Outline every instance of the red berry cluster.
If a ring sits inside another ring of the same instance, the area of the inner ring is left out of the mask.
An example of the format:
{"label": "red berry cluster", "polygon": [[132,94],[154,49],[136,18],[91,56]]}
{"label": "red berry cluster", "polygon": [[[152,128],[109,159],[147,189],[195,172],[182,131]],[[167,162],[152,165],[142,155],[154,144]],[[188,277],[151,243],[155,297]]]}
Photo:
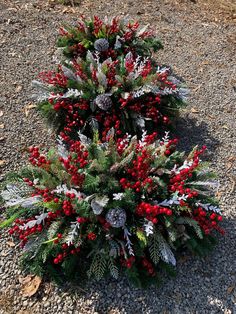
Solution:
{"label": "red berry cluster", "polygon": [[218,223],[222,221],[222,216],[218,214],[214,213],[209,214],[207,211],[200,207],[198,207],[198,208],[194,210],[193,215],[194,215],[194,219],[198,222],[201,228],[206,235],[209,235],[214,229],[218,231],[222,234],[224,234],[224,230],[220,227],[219,227]]}
{"label": "red berry cluster", "polygon": [[14,234],[17,237],[21,240],[21,246],[23,247],[26,243],[28,241],[28,237],[29,237],[33,234],[40,233],[43,231],[44,227],[48,227],[51,223],[51,221],[57,217],[57,213],[50,216],[48,213],[48,217],[44,220],[44,225],[42,224],[36,224],[32,227],[28,227],[26,230],[24,227],[24,225],[31,221],[36,219],[35,217],[31,217],[26,219],[16,219],[14,222],[14,226],[9,230],[9,234],[12,235]]}
{"label": "red berry cluster", "polygon": [[29,161],[30,161],[32,165],[36,166],[41,167],[41,166],[50,165],[50,161],[48,159],[47,161],[45,156],[40,154],[39,149],[39,147],[31,147],[29,150],[30,154]]}
{"label": "red berry cluster", "polygon": [[108,231],[109,230],[111,226],[110,225],[106,220],[105,218],[99,215],[100,216],[97,216],[98,223],[99,222],[102,226],[102,228],[106,231]]}
{"label": "red berry cluster", "polygon": [[72,247],[74,246],[69,246],[65,243],[64,242],[61,246],[61,247],[63,250],[61,253],[57,254],[57,255],[54,259],[54,261],[53,259],[54,264],[58,264],[62,263],[65,258],[69,255],[74,255],[80,252],[80,247],[74,248]]}
{"label": "red berry cluster", "polygon": [[145,258],[143,258],[142,261],[142,265],[147,271],[149,275],[154,277],[156,274],[155,270],[151,262],[149,261]]}
{"label": "red berry cluster", "polygon": [[135,262],[135,258],[136,257],[132,256],[126,259],[122,259],[121,262],[122,266],[123,266],[127,268],[131,268],[132,266]]}
{"label": "red berry cluster", "polygon": [[[39,188],[35,186],[35,184],[28,178],[23,178],[24,182],[26,182],[30,187],[34,187],[34,194],[33,192],[31,196],[42,196],[43,200],[43,202],[48,202],[52,201],[53,197],[53,196],[49,189],[48,188],[42,189]],[[59,201],[57,200],[59,199],[54,199],[54,202],[56,202],[55,200]],[[39,165],[38,166],[39,168]]]}
{"label": "red berry cluster", "polygon": [[62,205],[63,211],[66,216],[70,216],[75,213],[75,209],[74,211],[72,204],[69,200],[64,200]]}
{"label": "red berry cluster", "polygon": [[189,188],[185,189],[184,187],[187,179],[192,177],[192,172],[198,167],[199,163],[199,155],[203,153],[205,151],[206,147],[205,146],[200,150],[196,150],[194,153],[193,159],[193,163],[189,166],[185,168],[180,170],[178,174],[174,174],[170,180],[169,190],[173,192],[177,191],[181,194],[188,194],[188,198],[192,198],[197,196],[199,194],[195,191],[191,191]]}
{"label": "red berry cluster", "polygon": [[84,178],[84,174],[79,174],[79,169],[81,169],[85,167],[88,163],[88,151],[85,150],[83,145],[78,141],[74,141],[70,148],[70,152],[76,153],[76,156],[69,155],[68,158],[64,158],[60,157],[59,159],[61,163],[63,163],[64,166],[66,170],[70,175],[71,173],[71,180],[74,185],[76,185],[80,186],[83,182]]}
{"label": "red berry cluster", "polygon": [[[152,175],[151,163],[154,157],[150,153],[147,149],[146,146],[154,142],[157,134],[155,131],[154,133],[145,136],[144,143],[138,143],[135,148],[137,157],[132,162],[132,166],[126,169],[126,177],[122,177],[120,180],[120,183],[123,189],[127,189],[130,188],[134,189],[137,193],[141,192],[142,188],[146,188],[148,192],[151,192],[153,187],[154,187]],[[168,143],[165,143],[166,148],[165,155],[169,155],[175,150],[177,139],[169,140]],[[125,137],[117,141],[117,149],[118,153],[122,153],[127,145],[126,138]],[[160,144],[164,146],[164,143]]]}
{"label": "red berry cluster", "polygon": [[132,167],[127,169],[127,173],[131,176],[131,179],[124,177],[120,179],[120,183],[123,189],[131,188],[135,190],[135,191],[139,193],[140,192],[142,187],[144,187],[153,183],[152,179],[148,177],[150,171],[150,167],[151,157],[147,150],[146,149],[142,149],[142,150],[135,160],[132,161],[133,166]]}
{"label": "red berry cluster", "polygon": [[171,216],[173,213],[171,209],[163,207],[157,205],[153,205],[149,203],[143,202],[141,202],[137,207],[135,213],[140,216],[142,216],[151,221],[155,224],[159,221],[157,217],[159,215],[164,215]]}
{"label": "red berry cluster", "polygon": [[109,88],[111,88],[117,84],[116,74],[117,76],[116,66],[120,63],[119,60],[114,60],[116,61],[110,62],[107,64],[108,68],[108,70],[106,74],[107,82]]}
{"label": "red berry cluster", "polygon": [[96,119],[102,127],[102,141],[106,141],[107,139],[107,134],[109,130],[113,127],[116,131],[116,134],[119,135],[123,132],[120,129],[121,122],[119,117],[119,113],[117,112],[116,112],[115,108],[113,108],[108,116],[106,112],[98,112],[95,116]]}
{"label": "red berry cluster", "polygon": [[68,79],[64,74],[62,70],[61,65],[59,65],[58,68],[58,72],[52,71],[42,72],[39,74],[39,78],[44,82],[48,84],[50,84],[54,86],[65,87],[67,86],[68,80]]}
{"label": "red berry cluster", "polygon": [[169,69],[168,71],[167,69],[164,73],[164,71],[161,73],[157,73],[157,79],[160,83],[161,81],[161,85],[160,89],[164,89],[166,87],[170,88],[174,90],[175,90],[177,86],[172,82],[168,80],[168,77],[170,73]]}
{"label": "red berry cluster", "polygon": [[103,26],[103,22],[98,16],[94,16],[93,23],[93,33],[96,37],[98,35],[99,31],[101,31]]}
{"label": "red berry cluster", "polygon": [[94,241],[97,237],[95,233],[94,232],[90,232],[90,234],[89,232],[87,236],[88,240],[90,240]]}

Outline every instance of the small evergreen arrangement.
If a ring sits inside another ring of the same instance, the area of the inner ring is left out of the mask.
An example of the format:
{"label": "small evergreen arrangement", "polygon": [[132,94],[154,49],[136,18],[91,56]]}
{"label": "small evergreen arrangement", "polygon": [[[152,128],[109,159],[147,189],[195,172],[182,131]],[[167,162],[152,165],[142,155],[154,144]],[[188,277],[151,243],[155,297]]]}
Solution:
{"label": "small evergreen arrangement", "polygon": [[31,271],[41,275],[46,274],[54,276],[50,268],[55,268],[62,277],[77,271],[82,267],[88,275],[100,279],[108,273],[116,279],[122,270],[137,284],[141,285],[147,281],[157,281],[162,269],[170,269],[176,265],[176,254],[186,249],[199,254],[205,254],[215,242],[213,235],[217,232],[224,233],[219,224],[222,219],[217,203],[213,198],[209,187],[215,184],[208,169],[199,159],[204,149],[195,149],[187,156],[175,150],[177,140],[170,140],[167,134],[162,140],[155,140],[156,134],[147,135],[144,133],[140,141],[135,137],[127,136],[115,142],[112,133],[105,143],[100,142],[97,135],[92,141],[82,134],[80,140],[73,143],[68,151],[61,141],[56,152],[53,148],[47,153],[41,153],[37,147],[31,148],[30,161],[32,165],[11,177],[1,195],[6,207],[6,212],[9,217],[2,225],[6,226],[14,217],[14,223],[9,232],[18,237],[24,250],[24,262]]}
{"label": "small evergreen arrangement", "polygon": [[104,21],[97,16],[96,16],[87,20],[83,15],[75,26],[66,25],[60,29],[60,34],[57,43],[58,47],[61,47],[66,57],[73,58],[86,56],[88,50],[94,54],[98,53],[103,61],[108,58],[116,60],[118,56],[128,54],[126,53],[131,52],[136,56],[150,56],[152,52],[156,52],[163,47],[159,39],[154,36],[154,32],[147,27],[147,26],[140,28],[138,21],[131,21],[124,18],[113,17]]}
{"label": "small evergreen arrangement", "polygon": [[59,47],[63,47],[64,57],[59,63],[56,71],[41,72],[34,84],[38,89],[38,108],[53,125],[58,136],[58,147],[46,151],[37,147],[30,148],[29,166],[7,176],[1,188],[1,203],[6,209],[6,220],[0,223],[0,228],[10,227],[9,233],[19,240],[23,250],[22,259],[24,267],[32,273],[50,276],[58,281],[68,278],[81,279],[84,274],[99,279],[108,274],[116,278],[123,272],[138,286],[158,282],[163,271],[172,274],[179,255],[186,251],[201,255],[207,253],[216,242],[216,233],[225,234],[220,225],[222,218],[218,204],[214,197],[214,176],[199,158],[206,148],[195,148],[188,156],[176,149],[177,139],[169,139],[169,132],[164,132],[171,124],[171,119],[178,117],[178,110],[185,104],[187,90],[182,80],[172,73],[169,67],[159,65],[150,55],[161,48],[161,44],[147,28],[140,29],[137,22],[126,22],[118,18],[103,21],[96,17],[86,20],[83,16],[76,26],[67,26],[62,29],[57,43]]}
{"label": "small evergreen arrangement", "polygon": [[141,61],[140,57],[135,58],[131,52],[114,61],[110,58],[101,62],[99,56],[94,57],[90,51],[86,54],[86,60],[79,59],[59,64],[56,72],[52,71],[44,72],[39,74],[40,81],[34,81],[34,85],[39,89],[38,99],[39,101],[38,108],[48,120],[54,124],[64,139],[76,138],[78,129],[89,137],[93,136],[94,130],[98,130],[102,140],[105,140],[107,132],[113,127],[118,136],[128,133],[133,135],[141,132],[145,129],[151,132],[165,128],[170,124],[170,117],[176,117],[179,108],[185,105],[187,90],[181,80],[175,77],[170,68],[152,65],[150,59],[146,58]]}

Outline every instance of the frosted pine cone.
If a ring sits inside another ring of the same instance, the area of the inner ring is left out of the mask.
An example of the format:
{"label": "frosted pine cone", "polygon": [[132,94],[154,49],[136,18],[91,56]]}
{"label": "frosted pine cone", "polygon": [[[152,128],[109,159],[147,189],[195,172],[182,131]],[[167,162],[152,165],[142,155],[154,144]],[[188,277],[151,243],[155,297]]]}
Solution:
{"label": "frosted pine cone", "polygon": [[108,95],[104,94],[100,94],[102,95],[98,95],[95,100],[95,104],[101,109],[105,111],[107,111],[112,106],[112,102],[111,98]]}
{"label": "frosted pine cone", "polygon": [[108,212],[106,216],[106,219],[109,224],[113,227],[115,228],[119,228],[124,226],[126,221],[126,213],[124,209],[117,207],[118,208],[110,209]]}
{"label": "frosted pine cone", "polygon": [[101,39],[97,39],[94,43],[94,47],[98,52],[102,52],[107,51],[109,47],[109,43],[106,39],[102,38]]}

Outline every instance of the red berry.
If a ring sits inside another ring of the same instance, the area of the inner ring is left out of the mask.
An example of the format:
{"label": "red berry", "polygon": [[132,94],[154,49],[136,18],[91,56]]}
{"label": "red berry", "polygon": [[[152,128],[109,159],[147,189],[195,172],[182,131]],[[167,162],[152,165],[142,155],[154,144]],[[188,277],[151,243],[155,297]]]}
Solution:
{"label": "red berry", "polygon": [[68,248],[68,245],[65,243],[62,244],[62,249],[64,250]]}

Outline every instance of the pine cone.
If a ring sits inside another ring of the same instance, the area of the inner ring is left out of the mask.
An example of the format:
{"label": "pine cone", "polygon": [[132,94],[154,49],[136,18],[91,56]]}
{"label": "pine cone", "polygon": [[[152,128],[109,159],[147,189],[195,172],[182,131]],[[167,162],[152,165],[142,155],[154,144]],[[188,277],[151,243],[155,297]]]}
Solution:
{"label": "pine cone", "polygon": [[109,47],[109,43],[106,39],[102,38],[101,39],[97,39],[94,43],[94,47],[98,52],[102,52],[107,51]]}
{"label": "pine cone", "polygon": [[126,221],[126,213],[124,209],[118,207],[116,208],[110,209],[107,214],[106,217],[107,222],[113,227],[115,228],[119,228],[124,226]]}
{"label": "pine cone", "polygon": [[111,98],[108,95],[104,94],[100,94],[102,95],[98,95],[95,100],[95,104],[101,109],[105,111],[107,111],[112,106],[112,102]]}

